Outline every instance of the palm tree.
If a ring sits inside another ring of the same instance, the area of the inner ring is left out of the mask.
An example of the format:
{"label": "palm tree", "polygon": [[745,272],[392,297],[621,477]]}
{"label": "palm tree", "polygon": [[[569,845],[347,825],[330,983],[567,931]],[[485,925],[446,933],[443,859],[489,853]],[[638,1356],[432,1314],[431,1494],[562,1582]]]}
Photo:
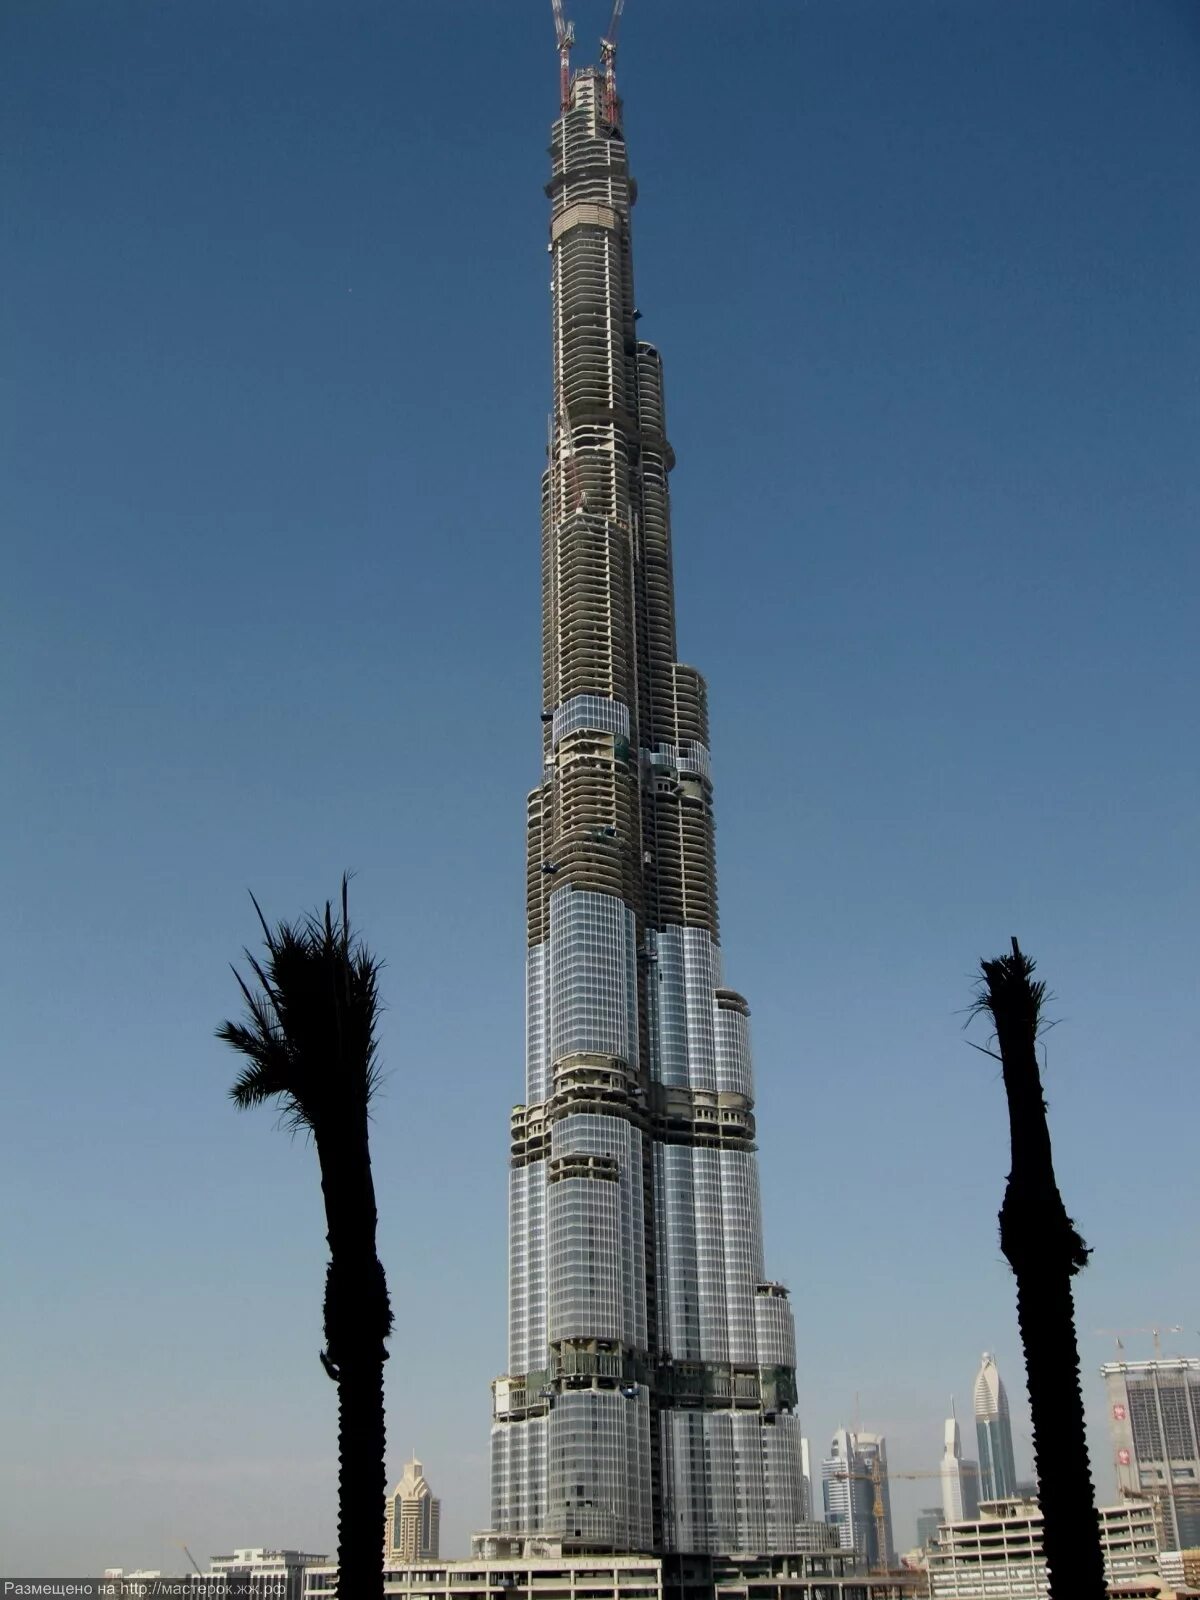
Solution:
{"label": "palm tree", "polygon": [[244,952],[260,991],[254,993],[234,968],[247,1007],[244,1022],[224,1021],[216,1034],[244,1057],[247,1065],[229,1093],[239,1110],[278,1100],[284,1126],[310,1135],[320,1166],[329,1252],[325,1286],[323,1368],[338,1388],[339,1510],[338,1538],[339,1592],[346,1600],[382,1600],[386,1486],[383,1369],[392,1317],[384,1272],[376,1250],[377,1215],[368,1139],[368,1106],[379,1081],[376,1038],[379,963],[350,932],[347,881],[343,877],[340,925],[327,901],[323,914],[271,929],[254,899],[267,946],[264,964]]}
{"label": "palm tree", "polygon": [[1057,1185],[1036,1048],[1047,985],[1031,978],[1036,964],[1022,952],[1014,936],[1011,955],[981,961],[982,977],[971,1013],[988,1012],[994,1023],[1008,1104],[1012,1163],[999,1219],[1001,1248],[1016,1277],[1018,1318],[1025,1359],[1033,1429],[1034,1454],[1051,1600],[1062,1600],[1069,1593],[1080,1600],[1104,1600],[1106,1587],[1085,1430],[1071,1280],[1087,1263],[1090,1252],[1067,1213]]}

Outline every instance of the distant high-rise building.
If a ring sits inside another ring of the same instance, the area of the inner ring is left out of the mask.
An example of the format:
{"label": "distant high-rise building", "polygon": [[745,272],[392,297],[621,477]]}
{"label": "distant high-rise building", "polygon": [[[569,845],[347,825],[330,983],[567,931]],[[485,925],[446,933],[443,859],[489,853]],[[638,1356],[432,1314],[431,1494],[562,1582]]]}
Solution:
{"label": "distant high-rise building", "polygon": [[800,1445],[801,1453],[801,1520],[806,1522],[814,1518],[810,1453],[810,1445],[807,1437],[801,1437]]}
{"label": "distant high-rise building", "polygon": [[[891,1566],[894,1559],[885,1439],[881,1436],[841,1429],[833,1435],[829,1457],[822,1462],[822,1480],[825,1520],[837,1529],[841,1549],[857,1551],[871,1566]],[[875,1514],[875,1492],[879,1489],[881,1517]]]}
{"label": "distant high-rise building", "polygon": [[825,1521],[837,1530],[841,1549],[849,1551],[865,1551],[872,1504],[872,1486],[868,1478],[859,1476],[856,1453],[853,1444],[854,1435],[848,1429],[840,1428],[833,1434],[829,1455],[821,1464],[823,1502]]}
{"label": "distant high-rise building", "polygon": [[875,1477],[876,1463],[878,1467],[878,1488],[882,1509],[882,1530],[874,1510],[874,1490],[872,1512],[872,1539],[867,1551],[870,1564],[892,1568],[896,1563],[890,1501],[890,1488],[887,1465],[886,1440],[882,1435],[859,1432],[856,1437],[859,1456],[868,1475]]}
{"label": "distant high-rise building", "polygon": [[944,1449],[941,1465],[942,1505],[943,1518],[948,1524],[974,1518],[978,1513],[978,1463],[962,1460],[960,1431],[952,1401],[951,1415],[945,1422]]}
{"label": "distant high-rise building", "polygon": [[401,1480],[386,1501],[385,1564],[404,1564],[439,1557],[440,1500],[434,1497],[422,1469],[422,1463],[414,1457],[406,1463]]}
{"label": "distant high-rise building", "polygon": [[1200,1545],[1200,1358],[1174,1358],[1103,1365],[1118,1487],[1122,1497],[1149,1496],[1159,1502],[1165,1547],[1179,1549]]}
{"label": "distant high-rise building", "polygon": [[1011,1498],[1016,1494],[1017,1484],[1009,1409],[1006,1391],[998,1372],[994,1356],[985,1352],[974,1385],[974,1403],[980,1467],[979,1498],[982,1502]]}
{"label": "distant high-rise building", "polygon": [[936,1536],[939,1528],[945,1520],[942,1508],[938,1506],[924,1508],[917,1513],[917,1543],[922,1549],[926,1548]]}

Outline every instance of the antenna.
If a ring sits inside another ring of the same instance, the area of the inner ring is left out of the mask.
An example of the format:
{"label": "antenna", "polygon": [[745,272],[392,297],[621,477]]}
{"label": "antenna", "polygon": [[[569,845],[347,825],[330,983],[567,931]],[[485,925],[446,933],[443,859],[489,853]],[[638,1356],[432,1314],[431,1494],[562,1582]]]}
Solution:
{"label": "antenna", "polygon": [[575,41],[574,24],[566,21],[564,17],[562,0],[552,0],[560,69],[560,110],[564,114],[570,109],[570,51]]}
{"label": "antenna", "polygon": [[605,97],[604,108],[606,121],[614,128],[618,127],[618,103],[616,89],[615,63],[617,48],[619,24],[624,7],[624,0],[615,0],[607,32],[601,41],[601,59],[605,76]]}

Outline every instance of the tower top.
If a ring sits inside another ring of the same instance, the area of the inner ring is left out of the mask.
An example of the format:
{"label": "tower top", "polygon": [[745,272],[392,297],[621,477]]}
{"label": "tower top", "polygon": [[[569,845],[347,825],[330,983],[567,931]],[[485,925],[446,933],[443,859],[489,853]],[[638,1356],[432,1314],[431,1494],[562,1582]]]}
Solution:
{"label": "tower top", "polygon": [[982,1357],[980,1368],[975,1380],[973,1397],[976,1420],[985,1420],[996,1417],[1008,1417],[1007,1395],[993,1355],[985,1352]]}
{"label": "tower top", "polygon": [[402,1476],[393,1493],[393,1497],[397,1495],[406,1500],[421,1499],[431,1496],[431,1490],[423,1473],[423,1465],[415,1455],[405,1464]]}
{"label": "tower top", "polygon": [[[605,120],[614,128],[619,125],[620,105],[616,89],[616,59],[620,21],[623,13],[625,0],[614,0],[607,30],[600,40],[600,61],[605,84],[604,107]],[[563,0],[551,0],[559,62],[560,113],[565,114],[570,108],[571,101],[570,90],[571,82],[570,53],[576,39],[574,23],[565,18]]]}

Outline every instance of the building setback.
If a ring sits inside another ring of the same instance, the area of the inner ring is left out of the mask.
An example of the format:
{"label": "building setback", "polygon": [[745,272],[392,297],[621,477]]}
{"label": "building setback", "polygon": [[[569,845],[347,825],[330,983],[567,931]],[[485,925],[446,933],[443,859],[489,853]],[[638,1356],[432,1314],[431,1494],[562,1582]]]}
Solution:
{"label": "building setback", "polygon": [[666,433],[662,359],[638,333],[629,217],[635,197],[612,74],[589,68],[564,79],[564,106],[552,130],[549,239],[553,327],[553,416],[542,494],[542,774],[528,799],[527,1052],[524,1102],[511,1114],[508,1370],[493,1383],[491,1532],[514,1537],[553,1535],[565,1550],[770,1553],[797,1550],[803,1511],[793,1320],[786,1289],[765,1275],[746,1000],[726,984],[719,940],[706,684],[697,669],[677,661],[668,480],[675,458]]}

